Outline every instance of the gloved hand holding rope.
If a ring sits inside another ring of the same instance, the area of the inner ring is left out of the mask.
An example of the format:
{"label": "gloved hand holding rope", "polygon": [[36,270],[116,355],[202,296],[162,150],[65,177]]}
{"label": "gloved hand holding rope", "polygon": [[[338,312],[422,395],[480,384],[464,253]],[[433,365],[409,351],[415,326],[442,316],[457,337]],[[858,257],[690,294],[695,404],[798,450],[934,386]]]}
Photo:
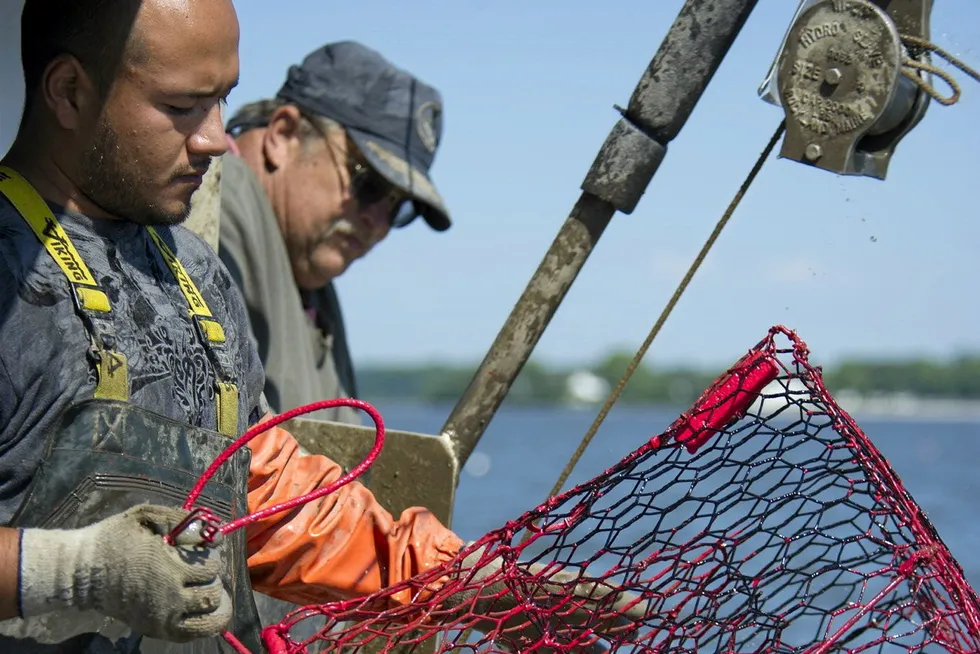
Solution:
{"label": "gloved hand holding rope", "polygon": [[[227,625],[232,615],[232,602],[219,576],[222,568],[220,537],[205,543],[193,529],[186,530],[172,546],[162,538],[176,528],[189,514],[188,510],[143,504],[83,528],[62,530],[24,529],[21,542],[20,597],[22,619],[0,622],[0,632],[58,642],[76,635],[101,628],[107,616],[120,621],[146,636],[178,643],[219,634]],[[32,630],[32,625],[44,623],[49,629]]]}
{"label": "gloved hand holding rope", "polygon": [[[178,643],[216,636],[225,631],[233,614],[231,598],[221,579],[223,535],[261,519],[311,501],[337,490],[364,472],[379,455],[384,439],[383,419],[371,405],[358,400],[340,399],[314,403],[285,413],[253,427],[231,445],[207,468],[181,508],[143,504],[79,529],[24,529],[22,533],[19,579],[20,618],[0,622],[0,634],[22,637],[42,638],[44,642],[61,642],[78,634],[103,631],[113,625],[115,634],[122,635],[128,630],[106,618],[117,620],[147,637]],[[350,406],[364,410],[376,421],[376,443],[366,459],[343,477],[309,494],[267,508],[223,525],[209,509],[191,508],[216,470],[250,440],[279,424],[302,414],[338,406]],[[229,632],[224,637],[240,652],[248,652]]]}

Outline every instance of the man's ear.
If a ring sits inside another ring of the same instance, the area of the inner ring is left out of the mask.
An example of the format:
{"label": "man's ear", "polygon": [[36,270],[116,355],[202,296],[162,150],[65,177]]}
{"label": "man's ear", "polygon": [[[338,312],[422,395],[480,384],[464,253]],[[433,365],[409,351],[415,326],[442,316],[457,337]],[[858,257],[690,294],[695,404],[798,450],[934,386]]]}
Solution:
{"label": "man's ear", "polygon": [[42,75],[40,91],[45,104],[63,129],[68,130],[78,130],[85,121],[84,117],[91,114],[99,100],[95,84],[78,60],[69,55],[61,55],[50,62]]}
{"label": "man's ear", "polygon": [[267,168],[272,171],[284,166],[299,143],[301,136],[300,132],[302,116],[298,108],[292,105],[285,105],[278,108],[273,112],[262,138],[262,150]]}

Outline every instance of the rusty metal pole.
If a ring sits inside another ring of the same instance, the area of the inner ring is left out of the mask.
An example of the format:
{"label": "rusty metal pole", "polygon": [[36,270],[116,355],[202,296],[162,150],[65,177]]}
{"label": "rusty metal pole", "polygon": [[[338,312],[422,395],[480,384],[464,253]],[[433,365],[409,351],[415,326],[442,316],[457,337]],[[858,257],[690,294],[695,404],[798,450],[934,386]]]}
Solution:
{"label": "rusty metal pole", "polygon": [[461,467],[469,457],[616,210],[631,214],[666,154],[667,144],[678,135],[758,0],[687,0],[633,93],[628,106],[602,146],[581,187],[583,192],[504,324],[471,381],[441,430],[453,443]]}

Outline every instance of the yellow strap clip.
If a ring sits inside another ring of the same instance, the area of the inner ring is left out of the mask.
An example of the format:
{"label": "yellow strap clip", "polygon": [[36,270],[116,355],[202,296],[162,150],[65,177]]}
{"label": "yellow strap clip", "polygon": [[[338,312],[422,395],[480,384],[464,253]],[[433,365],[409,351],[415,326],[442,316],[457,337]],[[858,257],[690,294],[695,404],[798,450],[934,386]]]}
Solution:
{"label": "yellow strap clip", "polygon": [[94,398],[128,401],[129,397],[128,370],[127,358],[122,353],[103,349],[97,351],[98,360],[97,364],[98,376],[98,383],[94,394]]}
{"label": "yellow strap clip", "polygon": [[230,437],[234,437],[238,436],[238,390],[236,384],[219,381],[217,383],[217,415],[218,431],[223,434]]}

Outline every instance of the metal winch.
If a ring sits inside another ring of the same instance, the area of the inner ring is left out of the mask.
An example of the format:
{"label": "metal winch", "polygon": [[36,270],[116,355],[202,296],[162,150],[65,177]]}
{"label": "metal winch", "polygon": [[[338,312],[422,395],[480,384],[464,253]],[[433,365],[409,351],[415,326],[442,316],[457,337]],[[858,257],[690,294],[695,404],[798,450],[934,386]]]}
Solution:
{"label": "metal winch", "polygon": [[884,178],[896,146],[923,117],[931,98],[920,86],[931,83],[931,74],[920,66],[929,64],[929,52],[905,42],[909,40],[928,40],[932,0],[802,0],[778,54],[758,92],[764,100],[785,110],[786,134],[779,156],[841,174]]}

